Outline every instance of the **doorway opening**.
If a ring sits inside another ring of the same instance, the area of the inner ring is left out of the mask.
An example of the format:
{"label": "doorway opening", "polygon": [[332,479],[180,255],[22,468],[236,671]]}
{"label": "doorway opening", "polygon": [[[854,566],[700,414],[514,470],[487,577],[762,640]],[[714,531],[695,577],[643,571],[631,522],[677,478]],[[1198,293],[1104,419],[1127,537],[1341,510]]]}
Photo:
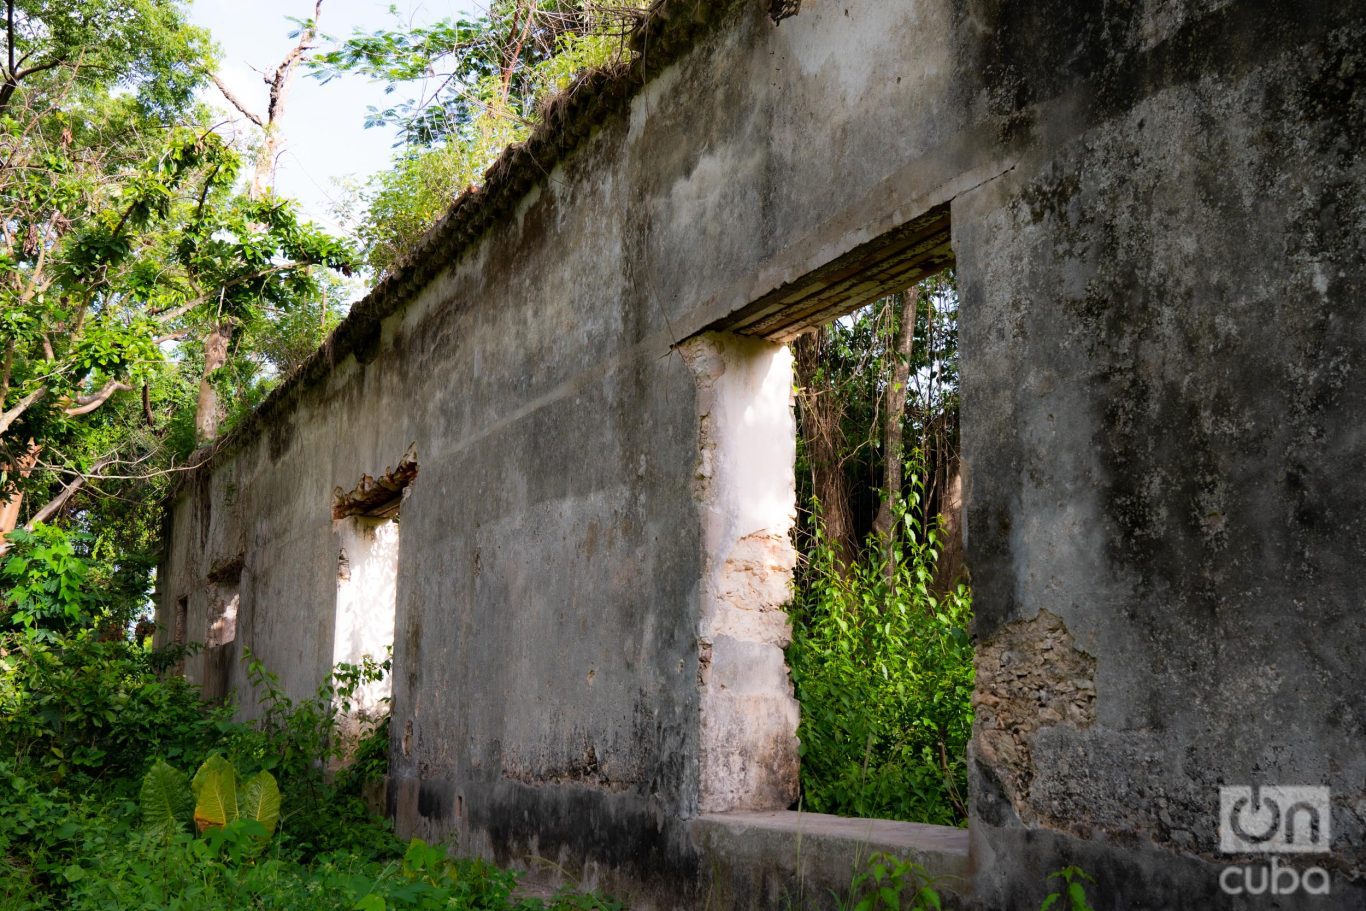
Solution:
{"label": "doorway opening", "polygon": [[802,334],[792,342],[798,425],[795,473],[798,516],[792,533],[798,556],[788,612],[794,633],[786,656],[801,710],[802,805],[816,812],[958,826],[967,821],[967,746],[972,730],[973,652],[970,638],[971,606],[963,548],[961,467],[958,448],[957,291],[951,267]]}
{"label": "doorway opening", "polygon": [[240,556],[214,568],[208,575],[206,593],[208,598],[201,684],[203,698],[214,701],[223,701],[232,690],[231,681],[233,669],[237,662],[237,650],[236,637],[244,559]]}
{"label": "doorway opening", "polygon": [[[332,660],[333,666],[341,664],[360,666],[368,661],[381,665],[389,660],[394,640],[402,506],[418,473],[415,452],[411,446],[396,468],[389,468],[376,478],[366,474],[350,492],[335,491],[332,518],[338,545],[336,575],[337,581]],[[348,698],[342,727],[345,738],[356,739],[387,713],[392,690],[391,677],[387,673],[379,679],[362,681]]]}

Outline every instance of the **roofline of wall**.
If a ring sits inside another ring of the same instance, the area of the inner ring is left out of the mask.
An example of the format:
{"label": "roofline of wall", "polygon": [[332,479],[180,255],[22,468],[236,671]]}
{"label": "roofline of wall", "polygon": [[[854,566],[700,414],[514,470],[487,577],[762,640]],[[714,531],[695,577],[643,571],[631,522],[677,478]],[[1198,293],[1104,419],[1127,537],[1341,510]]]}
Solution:
{"label": "roofline of wall", "polygon": [[737,10],[754,0],[656,0],[630,38],[630,62],[585,72],[544,107],[541,120],[527,140],[508,146],[484,175],[483,185],[467,189],[404,257],[398,268],[380,281],[356,304],[328,338],[261,402],[244,420],[212,445],[197,450],[166,496],[172,503],[184,487],[257,438],[282,415],[287,414],[304,391],[326,377],[350,355],[365,364],[378,352],[382,322],[416,297],[435,278],[515,210],[519,203],[604,122],[628,114],[631,102],[651,80],[691,50]]}

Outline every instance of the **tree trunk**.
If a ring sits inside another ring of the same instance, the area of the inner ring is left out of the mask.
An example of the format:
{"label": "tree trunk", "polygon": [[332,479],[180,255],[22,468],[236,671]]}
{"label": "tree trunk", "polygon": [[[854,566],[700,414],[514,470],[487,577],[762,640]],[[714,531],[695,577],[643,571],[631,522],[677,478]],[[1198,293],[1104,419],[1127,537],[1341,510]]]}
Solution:
{"label": "tree trunk", "polygon": [[894,295],[893,303],[900,311],[891,375],[888,382],[883,432],[883,460],[884,464],[882,498],[873,526],[875,532],[885,536],[892,527],[894,506],[902,496],[904,461],[904,425],[919,291],[913,289]]}
{"label": "tree trunk", "polygon": [[843,468],[844,437],[841,425],[842,407],[838,393],[820,369],[825,329],[800,335],[793,343],[794,363],[798,380],[803,433],[813,480],[813,490],[819,503],[824,534],[834,550],[840,566],[848,566],[855,553],[853,523],[848,490]]}
{"label": "tree trunk", "polygon": [[271,187],[277,158],[283,146],[283,137],[280,126],[297,66],[306,59],[318,36],[318,26],[323,0],[316,0],[313,18],[305,22],[295,46],[288,51],[282,61],[266,79],[269,94],[265,116],[257,114],[235,95],[216,74],[211,77],[228,101],[262,130],[262,143],[257,153],[247,196],[253,200],[260,200]]}
{"label": "tree trunk", "polygon": [[232,330],[231,323],[224,321],[216,324],[207,334],[204,341],[204,368],[200,385],[195,421],[197,439],[200,444],[212,443],[217,437],[220,418],[220,408],[217,393],[211,382],[212,373],[225,364]]}
{"label": "tree trunk", "polygon": [[[5,537],[17,527],[23,500],[23,493],[16,492],[0,504],[0,554],[6,549]],[[34,440],[29,439],[26,454],[17,459],[17,472],[20,478],[28,478],[38,458],[40,447],[36,446]]]}
{"label": "tree trunk", "polygon": [[963,523],[963,506],[961,464],[956,454],[950,456],[946,446],[942,455],[943,469],[943,484],[939,511],[940,515],[940,552],[935,575],[934,590],[941,594],[950,591],[965,575],[965,545]]}
{"label": "tree trunk", "polygon": [[282,137],[280,132],[274,123],[268,123],[262,130],[262,143],[256,155],[252,177],[248,190],[248,199],[260,200],[272,186],[276,158],[280,152]]}

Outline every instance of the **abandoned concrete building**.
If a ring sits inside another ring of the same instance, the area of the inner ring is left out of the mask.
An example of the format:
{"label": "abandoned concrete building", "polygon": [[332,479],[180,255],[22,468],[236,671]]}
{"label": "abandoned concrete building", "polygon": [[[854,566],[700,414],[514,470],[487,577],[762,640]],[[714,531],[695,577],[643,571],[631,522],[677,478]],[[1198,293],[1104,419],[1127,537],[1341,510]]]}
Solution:
{"label": "abandoned concrete building", "polygon": [[[641,908],[820,907],[849,879],[853,859],[879,849],[918,859],[971,908],[1038,908],[1046,873],[1075,862],[1099,880],[1103,908],[1366,907],[1366,479],[1366,88],[1366,9],[1351,0],[1145,0],[1141,2],[946,0],[665,0],[639,28],[630,69],[586,76],[444,217],[400,270],[382,281],[303,368],[204,459],[177,491],[159,584],[159,635],[207,643],[183,669],[211,695],[236,693],[247,716],[253,705],[240,657],[248,647],[296,694],[311,693],[335,662],[393,649],[392,677],[366,697],[393,700],[388,804],[398,830],[524,868],[542,859]],[[977,690],[967,829],[797,813],[798,711],[784,661],[794,505],[791,338],[951,263],[958,272],[967,555],[974,583]],[[1218,873],[1243,857],[1220,853],[1220,786],[1319,786],[1331,789],[1329,853],[1279,856],[1328,870],[1330,895],[1227,895]]]}

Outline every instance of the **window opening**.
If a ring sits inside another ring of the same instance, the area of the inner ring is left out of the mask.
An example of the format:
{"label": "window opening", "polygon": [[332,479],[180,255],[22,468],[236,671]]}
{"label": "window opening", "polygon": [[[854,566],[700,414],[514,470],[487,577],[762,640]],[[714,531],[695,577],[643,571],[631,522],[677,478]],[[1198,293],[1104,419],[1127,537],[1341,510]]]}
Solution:
{"label": "window opening", "polygon": [[758,300],[679,346],[698,381],[701,448],[697,481],[707,561],[698,643],[702,718],[700,810],[789,809],[949,825],[966,823],[966,747],[972,723],[973,655],[968,631],[971,607],[963,556],[962,490],[958,459],[957,292],[952,266],[948,206],[941,206]]}
{"label": "window opening", "polygon": [[[392,650],[396,617],[401,508],[418,473],[415,451],[411,446],[398,465],[375,477],[366,474],[350,492],[334,492],[333,523],[338,542],[336,573],[337,582],[332,663],[360,664],[367,658],[383,663]],[[361,727],[384,713],[391,695],[391,674],[381,680],[362,684],[349,701],[352,711],[344,731],[351,736],[359,734]]]}

